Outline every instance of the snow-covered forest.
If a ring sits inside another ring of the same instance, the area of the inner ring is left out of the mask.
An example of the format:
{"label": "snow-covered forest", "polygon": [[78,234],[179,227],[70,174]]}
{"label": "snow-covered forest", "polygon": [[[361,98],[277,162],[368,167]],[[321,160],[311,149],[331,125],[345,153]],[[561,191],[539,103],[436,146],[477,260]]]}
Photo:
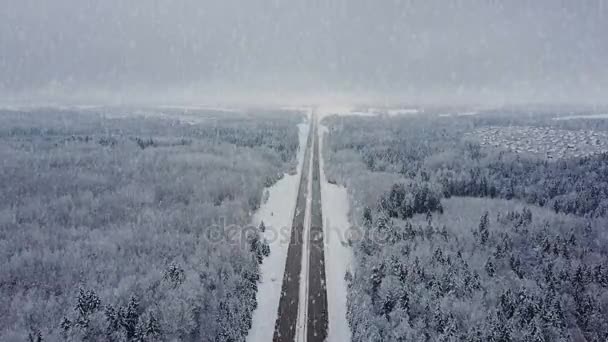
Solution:
{"label": "snow-covered forest", "polygon": [[608,236],[606,231],[608,208],[608,154],[604,153],[561,159],[550,158],[526,151],[486,145],[472,133],[483,127],[548,127],[578,134],[582,130],[606,131],[606,120],[556,120],[542,113],[490,111],[477,115],[460,116],[429,112],[421,115],[389,116],[334,116],[324,120],[330,131],[325,138],[326,173],[331,180],[348,187],[351,206],[351,241],[355,255],[353,271],[345,275],[349,283],[348,318],[354,341],[603,341],[608,337]]}
{"label": "snow-covered forest", "polygon": [[259,278],[259,263],[268,252],[255,227],[248,227],[253,212],[261,203],[264,188],[295,169],[300,116],[277,111],[238,113],[196,112],[197,123],[187,123],[171,117],[118,115],[102,110],[77,111],[41,109],[30,111],[1,111],[0,120],[0,341],[157,341],[180,340],[213,341],[242,341],[250,328],[252,311],[256,306],[256,291]]}

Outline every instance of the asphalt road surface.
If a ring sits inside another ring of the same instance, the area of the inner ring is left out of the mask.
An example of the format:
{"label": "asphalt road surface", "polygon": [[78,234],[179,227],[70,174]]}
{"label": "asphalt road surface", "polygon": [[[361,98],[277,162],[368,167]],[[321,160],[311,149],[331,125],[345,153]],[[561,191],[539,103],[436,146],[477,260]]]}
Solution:
{"label": "asphalt road surface", "polygon": [[327,336],[328,317],[327,312],[327,299],[325,269],[322,209],[320,182],[319,152],[318,129],[315,120],[314,131],[313,156],[311,218],[309,256],[308,289],[307,338],[307,342],[321,342],[325,340]]}
{"label": "asphalt road surface", "polygon": [[[292,232],[287,257],[278,312],[273,341],[296,341],[299,305],[305,305],[305,316],[300,318],[306,319],[306,330],[304,336],[310,342],[324,341],[327,336],[328,317],[327,312],[327,300],[324,253],[320,182],[318,131],[315,116],[313,116],[305,153],[295,212],[292,225]],[[308,239],[309,254],[303,256],[307,258],[308,271],[308,279],[304,279],[300,283],[300,277],[302,269],[303,239]],[[310,221],[309,235],[304,236],[305,216],[308,196],[311,196]],[[307,303],[300,303],[300,286],[307,286],[304,292],[308,294]],[[308,193],[311,154],[312,152],[312,193]]]}
{"label": "asphalt road surface", "polygon": [[300,283],[300,278],[302,263],[302,239],[306,209],[306,203],[308,192],[308,181],[310,165],[310,157],[313,135],[313,130],[310,129],[305,152],[301,178],[298,192],[296,206],[292,225],[292,229],[282,286],[282,290],[279,303],[278,314],[274,332],[273,341],[295,341],[295,337],[298,314]]}

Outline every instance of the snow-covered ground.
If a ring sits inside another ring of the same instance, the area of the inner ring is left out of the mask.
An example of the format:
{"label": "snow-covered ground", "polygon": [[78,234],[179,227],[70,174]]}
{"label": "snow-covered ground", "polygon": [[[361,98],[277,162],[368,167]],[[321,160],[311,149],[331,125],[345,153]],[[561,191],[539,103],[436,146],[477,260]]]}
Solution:
{"label": "snow-covered ground", "polygon": [[608,113],[604,113],[602,114],[598,114],[578,115],[565,116],[553,118],[553,120],[561,121],[562,120],[584,119],[608,119]]}
{"label": "snow-covered ground", "polygon": [[416,115],[421,113],[421,109],[411,108],[375,108],[373,107],[362,110],[355,110],[354,108],[344,105],[324,105],[317,108],[317,112],[320,120],[324,117],[333,115],[344,116],[371,116],[386,115],[390,116],[411,115]]}
{"label": "snow-covered ground", "polygon": [[[321,120],[326,116],[335,115],[355,115],[352,107],[344,105],[324,105],[317,108],[318,119]],[[366,115],[366,113],[358,113],[362,115]]]}
{"label": "snow-covered ground", "polygon": [[479,111],[467,111],[465,112],[448,113],[444,113],[437,115],[440,117],[454,117],[452,116],[461,117],[472,116],[479,115]]}
{"label": "snow-covered ground", "polygon": [[271,251],[269,256],[265,258],[261,266],[261,281],[258,285],[257,299],[258,307],[253,313],[252,326],[247,338],[248,342],[265,342],[272,341],[281,292],[282,283],[290,237],[292,221],[296,204],[297,191],[301,175],[305,149],[309,128],[308,121],[298,125],[299,131],[298,173],[294,175],[285,174],[283,178],[269,188],[267,201],[263,203],[258,211],[254,214],[253,223],[258,225],[262,220],[267,228],[264,234],[269,243]]}
{"label": "snow-covered ground", "polygon": [[[321,175],[321,187],[322,209],[324,223],[325,255],[328,307],[328,341],[351,341],[351,332],[346,318],[347,306],[347,284],[345,278],[346,271],[351,268],[352,252],[346,241],[346,234],[350,227],[349,218],[349,202],[346,188],[327,182],[324,171],[324,159],[320,157]],[[320,141],[320,152],[323,148],[323,135],[329,130],[324,126],[319,126]]]}
{"label": "snow-covered ground", "polygon": [[455,115],[457,116],[474,116],[479,114],[479,112],[477,111],[469,111],[465,112],[460,112]]}
{"label": "snow-covered ground", "polygon": [[345,105],[325,105],[317,107],[317,112],[319,120],[321,120],[325,117],[334,115],[341,116],[375,116],[379,113],[373,110],[375,109],[360,110],[356,110],[352,107]]}
{"label": "snow-covered ground", "polygon": [[410,115],[419,114],[420,112],[420,110],[413,108],[399,108],[397,109],[391,109],[387,110],[387,114],[390,116],[405,115]]}

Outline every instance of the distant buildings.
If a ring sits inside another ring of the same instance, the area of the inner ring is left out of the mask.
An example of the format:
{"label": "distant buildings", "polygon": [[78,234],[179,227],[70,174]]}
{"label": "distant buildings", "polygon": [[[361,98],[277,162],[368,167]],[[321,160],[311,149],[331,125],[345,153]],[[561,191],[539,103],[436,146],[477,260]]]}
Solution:
{"label": "distant buildings", "polygon": [[579,157],[608,152],[608,132],[599,131],[569,130],[556,129],[549,127],[517,126],[491,126],[478,129],[466,135],[478,140],[482,146],[504,149],[519,153],[527,153],[551,159]]}

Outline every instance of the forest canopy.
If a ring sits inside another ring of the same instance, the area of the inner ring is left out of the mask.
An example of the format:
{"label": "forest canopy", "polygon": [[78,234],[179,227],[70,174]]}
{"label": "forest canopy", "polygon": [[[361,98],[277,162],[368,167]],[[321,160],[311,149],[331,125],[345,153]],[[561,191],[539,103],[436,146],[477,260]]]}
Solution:
{"label": "forest canopy", "polygon": [[215,113],[194,113],[205,120],[189,123],[167,117],[114,116],[107,113],[40,110],[26,113],[5,111],[0,113],[0,299],[0,341],[70,340],[145,341],[184,340],[243,341],[251,324],[251,312],[255,308],[260,256],[268,253],[256,234],[238,241],[208,240],[209,227],[248,226],[252,213],[260,204],[264,189],[296,166],[299,115],[276,112],[222,115]]}
{"label": "forest canopy", "polygon": [[606,231],[608,208],[608,153],[553,160],[535,154],[483,145],[470,133],[481,127],[549,126],[576,132],[581,129],[607,130],[602,120],[575,124],[552,120],[542,115],[506,115],[502,113],[484,113],[474,117],[449,117],[425,114],[400,117],[330,117],[323,122],[329,127],[325,152],[327,177],[348,187],[354,226],[364,231],[363,238],[351,241],[355,258],[352,273],[345,275],[349,281],[348,318],[354,341],[575,341],[604,341],[608,336],[608,235]]}

